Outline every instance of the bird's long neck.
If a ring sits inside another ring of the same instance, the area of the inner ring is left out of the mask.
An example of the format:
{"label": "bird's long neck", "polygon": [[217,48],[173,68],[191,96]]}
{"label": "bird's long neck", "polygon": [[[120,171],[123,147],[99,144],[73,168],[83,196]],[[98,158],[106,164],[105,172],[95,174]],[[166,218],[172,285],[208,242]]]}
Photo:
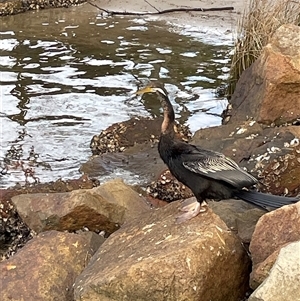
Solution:
{"label": "bird's long neck", "polygon": [[171,135],[173,138],[175,134],[174,130],[174,126],[175,116],[173,108],[168,98],[160,96],[161,103],[163,108],[163,112],[164,118],[161,127],[161,134],[164,135]]}

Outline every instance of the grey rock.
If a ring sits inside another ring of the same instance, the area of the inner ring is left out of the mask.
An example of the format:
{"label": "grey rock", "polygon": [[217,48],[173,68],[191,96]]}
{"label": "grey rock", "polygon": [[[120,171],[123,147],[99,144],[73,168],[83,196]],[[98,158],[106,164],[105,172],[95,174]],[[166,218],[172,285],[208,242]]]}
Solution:
{"label": "grey rock", "polygon": [[281,249],[278,257],[274,265],[270,271],[269,276],[265,280],[252,294],[249,299],[249,301],[284,301],[282,300],[291,301],[300,301],[300,240],[289,244]]}

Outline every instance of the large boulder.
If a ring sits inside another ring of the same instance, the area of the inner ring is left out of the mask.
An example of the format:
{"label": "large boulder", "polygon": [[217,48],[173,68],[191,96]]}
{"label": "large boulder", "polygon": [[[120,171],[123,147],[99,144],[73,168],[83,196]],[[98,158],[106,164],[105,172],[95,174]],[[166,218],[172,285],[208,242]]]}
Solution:
{"label": "large boulder", "polygon": [[232,97],[231,102],[233,108],[230,123],[234,123],[246,120],[250,118],[260,123],[267,124],[275,123],[277,125],[294,122],[300,115],[300,27],[295,25],[286,24],[278,28],[272,37],[269,44],[263,48],[262,52],[258,59],[247,69],[242,73]]}
{"label": "large boulder", "polygon": [[300,240],[300,202],[293,205],[285,206],[272,212],[263,215],[259,220],[254,231],[250,245],[250,250],[252,258],[253,266],[251,275],[250,284],[253,289],[257,288],[267,277],[274,263],[281,248],[289,243]]}
{"label": "large boulder", "polygon": [[283,300],[300,301],[300,240],[289,244],[281,249],[279,253],[278,257],[274,265],[270,271],[268,277],[253,293],[248,300],[251,301],[281,301]]}
{"label": "large boulder", "polygon": [[105,231],[109,234],[113,232],[128,219],[136,218],[142,212],[150,210],[150,208],[141,196],[118,178],[93,189],[87,189],[75,190],[71,192],[50,194],[46,193],[19,195],[12,198],[12,201],[15,206],[17,211],[26,224],[33,230],[38,233],[48,230],[65,230],[74,231],[85,227],[93,231]]}
{"label": "large boulder", "polygon": [[54,182],[42,183],[38,183],[32,186],[30,185],[22,186],[18,185],[7,189],[0,189],[0,256],[7,258],[12,255],[28,241],[32,238],[35,234],[24,222],[16,211],[15,207],[12,203],[11,198],[16,195],[37,193],[64,192],[71,191],[77,189],[87,189],[95,187],[99,185],[99,181],[95,179],[90,179],[85,175],[83,175],[77,179],[63,180],[59,179]]}
{"label": "large boulder", "polygon": [[73,301],[73,284],[75,279],[85,267],[91,257],[99,247],[104,239],[92,232],[81,234],[64,233],[55,231],[49,231],[38,235],[25,245],[18,253],[6,260],[0,263],[0,288],[2,301],[21,301],[25,300],[44,301]]}
{"label": "large boulder", "polygon": [[116,232],[111,235],[92,258],[88,266],[76,280],[74,287],[75,301],[100,300],[106,301],[121,300],[158,301],[191,300],[238,301],[244,296],[248,286],[248,277],[249,259],[245,250],[239,240],[227,227],[222,220],[209,209],[205,213],[201,214],[187,222],[179,225],[175,223],[175,217],[178,213],[180,202],[172,202],[166,206],[154,210],[149,214],[143,214],[139,218],[125,224]]}

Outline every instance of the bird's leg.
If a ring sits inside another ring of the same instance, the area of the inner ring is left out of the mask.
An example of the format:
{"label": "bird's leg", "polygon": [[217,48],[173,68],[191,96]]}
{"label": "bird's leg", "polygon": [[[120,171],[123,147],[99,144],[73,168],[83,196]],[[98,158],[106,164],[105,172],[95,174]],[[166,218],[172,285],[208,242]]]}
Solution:
{"label": "bird's leg", "polygon": [[179,224],[191,219],[192,218],[196,216],[200,213],[205,212],[206,210],[207,203],[204,201],[200,203],[199,201],[194,201],[196,202],[193,202],[183,206],[180,210],[185,212],[186,213],[182,214],[176,218],[176,223]]}

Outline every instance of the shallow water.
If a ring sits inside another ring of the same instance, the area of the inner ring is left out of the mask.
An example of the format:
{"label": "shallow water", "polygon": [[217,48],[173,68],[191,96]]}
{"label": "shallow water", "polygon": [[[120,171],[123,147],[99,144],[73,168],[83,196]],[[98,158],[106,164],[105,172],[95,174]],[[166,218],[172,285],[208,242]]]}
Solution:
{"label": "shallow water", "polygon": [[120,18],[103,17],[96,12],[86,11],[80,8],[69,9],[57,9],[34,12],[2,18],[0,51],[1,91],[1,136],[0,165],[3,170],[0,179],[0,187],[8,187],[19,183],[24,184],[26,168],[29,181],[34,181],[32,175],[42,182],[64,178],[72,178],[79,177],[79,166],[91,156],[89,146],[92,136],[114,123],[126,120],[133,116],[157,116],[161,112],[155,96],[146,95],[144,103],[131,95],[149,78],[158,78],[165,83],[176,112],[176,117],[180,122],[188,124],[193,132],[199,128],[221,124],[221,119],[215,114],[220,114],[227,104],[226,99],[216,96],[215,89],[224,83],[228,70],[228,38],[220,42],[219,36],[208,35],[202,28],[176,25],[152,19]]}

